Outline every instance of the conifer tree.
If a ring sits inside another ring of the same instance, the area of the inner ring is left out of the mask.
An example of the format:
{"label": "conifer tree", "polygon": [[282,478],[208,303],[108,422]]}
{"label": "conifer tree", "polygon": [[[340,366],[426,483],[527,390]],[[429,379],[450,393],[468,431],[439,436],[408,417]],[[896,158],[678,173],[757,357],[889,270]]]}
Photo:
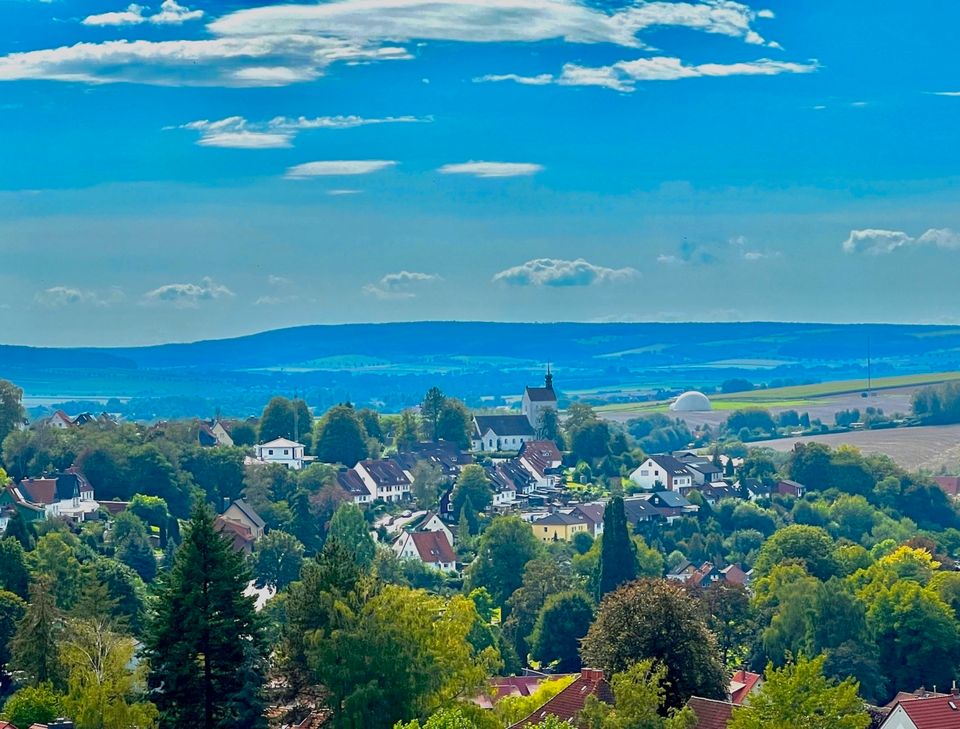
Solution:
{"label": "conifer tree", "polygon": [[205,505],[199,504],[194,508],[188,532],[176,555],[172,568],[160,578],[156,608],[151,618],[145,641],[146,652],[151,668],[149,684],[163,724],[213,729],[264,726],[260,690],[263,680],[264,642],[252,599],[242,594],[251,578],[242,555],[235,553],[227,540],[214,531],[212,512]]}
{"label": "conifer tree", "polygon": [[635,546],[630,537],[624,509],[624,502],[622,496],[614,496],[607,505],[604,512],[604,528],[601,544],[601,553],[598,565],[599,572],[598,587],[598,600],[622,584],[637,579],[639,569]]}
{"label": "conifer tree", "polygon": [[32,685],[49,682],[59,688],[65,683],[59,659],[59,639],[62,632],[62,616],[56,605],[48,578],[41,578],[29,586],[29,604],[25,615],[18,627],[11,645],[14,667],[27,675]]}

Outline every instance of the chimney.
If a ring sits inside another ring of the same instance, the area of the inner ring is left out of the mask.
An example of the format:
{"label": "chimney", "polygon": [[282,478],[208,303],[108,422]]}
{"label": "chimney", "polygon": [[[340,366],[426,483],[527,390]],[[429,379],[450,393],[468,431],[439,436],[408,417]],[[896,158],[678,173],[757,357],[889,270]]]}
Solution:
{"label": "chimney", "polygon": [[960,696],[960,689],[958,689],[956,680],[953,680],[952,685],[950,692],[951,696]]}
{"label": "chimney", "polygon": [[604,672],[600,669],[583,668],[580,674],[580,678],[591,683],[596,683],[604,679]]}

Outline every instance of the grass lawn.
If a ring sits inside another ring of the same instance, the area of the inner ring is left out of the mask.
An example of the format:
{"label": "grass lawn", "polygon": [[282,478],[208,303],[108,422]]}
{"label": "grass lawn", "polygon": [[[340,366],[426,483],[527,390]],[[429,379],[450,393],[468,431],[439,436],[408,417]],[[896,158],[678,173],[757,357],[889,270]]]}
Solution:
{"label": "grass lawn", "polygon": [[[787,387],[711,396],[711,400],[717,408],[717,401],[737,401],[754,404],[764,403],[774,407],[780,403],[775,401],[805,399],[866,391],[868,384],[866,379],[858,379]],[[960,380],[960,372],[946,372],[879,378],[872,379],[873,390],[927,385]]]}

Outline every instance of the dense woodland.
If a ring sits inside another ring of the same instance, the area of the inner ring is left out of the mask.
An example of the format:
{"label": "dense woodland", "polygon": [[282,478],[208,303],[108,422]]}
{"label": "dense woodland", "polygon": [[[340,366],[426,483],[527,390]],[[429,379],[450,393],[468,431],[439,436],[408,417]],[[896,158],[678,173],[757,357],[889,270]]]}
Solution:
{"label": "dense woodland", "polygon": [[[125,512],[73,528],[55,519],[29,524],[14,515],[0,543],[0,663],[5,664],[3,717],[20,727],[68,714],[80,729],[143,727],[266,727],[322,710],[335,728],[500,728],[520,720],[564,685],[548,681],[535,696],[504,700],[491,712],[469,702],[490,676],[517,673],[526,665],[568,674],[586,666],[603,669],[613,682],[617,708],[594,702],[584,711],[591,727],[690,727],[689,696],[723,698],[730,673],[740,666],[764,672],[767,680],[749,712],[735,712],[735,729],[802,725],[784,706],[807,706],[825,729],[860,729],[868,724],[864,702],[883,703],[899,690],[948,685],[960,673],[960,517],[953,502],[925,476],[905,472],[886,457],[808,444],[785,454],[750,448],[735,437],[744,426],[727,428],[715,453],[745,459],[735,471],[728,458],[730,481],[793,479],[808,487],[804,497],[727,498],[711,505],[694,493],[697,516],[632,529],[624,516],[625,475],[648,454],[688,445],[695,438],[681,423],[657,414],[617,427],[580,403],[542,421],[539,436],[557,441],[564,451],[572,494],[608,498],[602,539],[579,533],[571,542],[541,543],[517,515],[490,515],[491,485],[481,464],[464,467],[453,486],[457,559],[466,566],[462,577],[446,576],[390,551],[374,522],[394,508],[382,503],[360,510],[336,484],[337,469],[426,438],[467,445],[469,415],[463,404],[432,388],[418,411],[387,417],[342,403],[315,419],[305,402],[273,399],[258,420],[233,423],[234,447],[200,448],[195,421],[23,429],[19,390],[0,382],[0,431],[4,482],[78,465],[96,489],[97,500],[131,501]],[[213,528],[214,513],[241,496],[265,519],[269,531],[249,557],[234,552]],[[319,460],[298,473],[279,466],[244,466],[249,444],[280,436],[301,438]],[[751,588],[719,582],[700,590],[663,577],[682,560],[753,569]],[[413,491],[418,507],[433,508],[448,485],[436,469],[417,467]],[[259,613],[244,592],[251,581],[278,591]]]}

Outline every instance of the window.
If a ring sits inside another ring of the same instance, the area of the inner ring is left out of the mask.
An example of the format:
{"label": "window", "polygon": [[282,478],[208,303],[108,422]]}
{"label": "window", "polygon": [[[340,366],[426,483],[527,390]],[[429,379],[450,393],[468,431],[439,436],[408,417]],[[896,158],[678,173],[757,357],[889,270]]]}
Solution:
{"label": "window", "polygon": [[289,455],[289,449],[284,449],[284,455]]}
{"label": "window", "polygon": [[269,449],[268,452],[269,455],[274,455],[274,453],[273,449]]}

